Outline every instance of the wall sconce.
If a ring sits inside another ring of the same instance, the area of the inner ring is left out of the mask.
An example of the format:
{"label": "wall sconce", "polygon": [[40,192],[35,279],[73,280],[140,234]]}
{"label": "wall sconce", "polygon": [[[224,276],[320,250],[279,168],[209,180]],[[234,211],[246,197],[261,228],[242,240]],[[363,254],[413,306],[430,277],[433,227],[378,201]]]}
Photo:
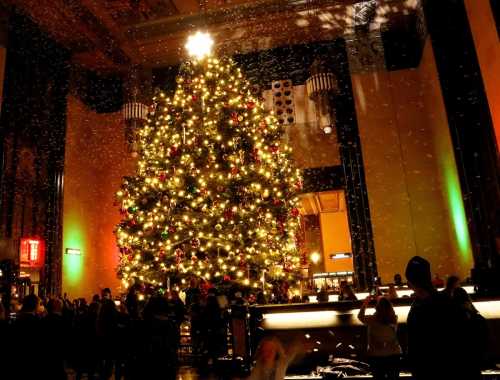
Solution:
{"label": "wall sconce", "polygon": [[81,254],[81,250],[77,248],[66,248],[65,250],[65,254],[70,255],[75,255],[80,256]]}

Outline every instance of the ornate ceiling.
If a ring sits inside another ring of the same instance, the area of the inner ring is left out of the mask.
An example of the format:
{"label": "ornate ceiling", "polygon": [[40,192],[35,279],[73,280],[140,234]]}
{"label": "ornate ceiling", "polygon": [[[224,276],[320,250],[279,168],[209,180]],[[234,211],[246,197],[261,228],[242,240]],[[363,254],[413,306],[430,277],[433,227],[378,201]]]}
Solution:
{"label": "ornate ceiling", "polygon": [[300,200],[299,212],[303,215],[316,215],[323,213],[341,212],[346,210],[344,190],[337,190],[335,191],[330,191],[315,193],[302,194],[299,196]]}
{"label": "ornate ceiling", "polygon": [[54,38],[72,51],[74,62],[93,69],[108,70],[125,70],[134,65],[142,65],[148,67],[163,66],[178,62],[184,55],[183,46],[187,35],[200,28],[208,30],[214,35],[218,49],[228,54],[266,49],[289,44],[331,39],[341,35],[352,35],[358,26],[373,30],[395,27],[415,12],[419,5],[419,0],[214,0],[0,0],[6,6],[16,8],[30,17]]}

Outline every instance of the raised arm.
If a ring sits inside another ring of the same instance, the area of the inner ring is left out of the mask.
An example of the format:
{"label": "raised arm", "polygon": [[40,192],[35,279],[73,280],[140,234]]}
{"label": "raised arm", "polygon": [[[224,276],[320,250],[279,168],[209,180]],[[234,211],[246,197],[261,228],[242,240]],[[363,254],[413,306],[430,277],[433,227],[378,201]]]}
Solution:
{"label": "raised arm", "polygon": [[362,305],[358,314],[358,319],[364,324],[366,324],[366,319],[365,312],[371,299],[371,298],[369,295],[364,301]]}

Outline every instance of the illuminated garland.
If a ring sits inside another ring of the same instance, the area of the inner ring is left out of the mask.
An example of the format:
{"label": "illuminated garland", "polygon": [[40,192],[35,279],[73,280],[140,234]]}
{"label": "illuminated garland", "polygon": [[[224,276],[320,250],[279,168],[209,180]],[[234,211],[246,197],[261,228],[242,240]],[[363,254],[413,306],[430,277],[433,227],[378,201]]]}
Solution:
{"label": "illuminated garland", "polygon": [[116,230],[117,241],[121,254],[118,274],[124,286],[128,287],[138,280],[156,287],[166,286],[166,278],[185,283],[186,279],[195,276],[214,282],[228,280],[254,287],[262,287],[264,282],[273,279],[295,280],[301,264],[296,242],[299,219],[297,191],[301,189],[302,183],[299,170],[295,169],[291,160],[291,149],[280,141],[284,130],[272,114],[266,113],[262,102],[252,94],[252,88],[231,59],[205,58],[184,63],[177,79],[177,87],[173,100],[160,93],[154,98],[154,107],[139,135],[140,158],[135,176],[125,178],[117,196],[121,208],[122,220]]}

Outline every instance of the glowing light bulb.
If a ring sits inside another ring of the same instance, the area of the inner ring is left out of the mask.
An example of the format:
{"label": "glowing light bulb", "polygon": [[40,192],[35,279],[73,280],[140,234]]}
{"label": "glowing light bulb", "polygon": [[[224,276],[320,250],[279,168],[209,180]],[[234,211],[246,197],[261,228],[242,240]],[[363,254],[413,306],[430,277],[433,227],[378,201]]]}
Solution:
{"label": "glowing light bulb", "polygon": [[315,264],[317,264],[321,259],[321,255],[317,252],[313,252],[310,257],[311,261]]}
{"label": "glowing light bulb", "polygon": [[214,42],[209,34],[198,31],[198,32],[193,35],[189,36],[187,42],[185,46],[188,51],[189,55],[198,59],[201,59],[207,56],[211,55],[211,50]]}

